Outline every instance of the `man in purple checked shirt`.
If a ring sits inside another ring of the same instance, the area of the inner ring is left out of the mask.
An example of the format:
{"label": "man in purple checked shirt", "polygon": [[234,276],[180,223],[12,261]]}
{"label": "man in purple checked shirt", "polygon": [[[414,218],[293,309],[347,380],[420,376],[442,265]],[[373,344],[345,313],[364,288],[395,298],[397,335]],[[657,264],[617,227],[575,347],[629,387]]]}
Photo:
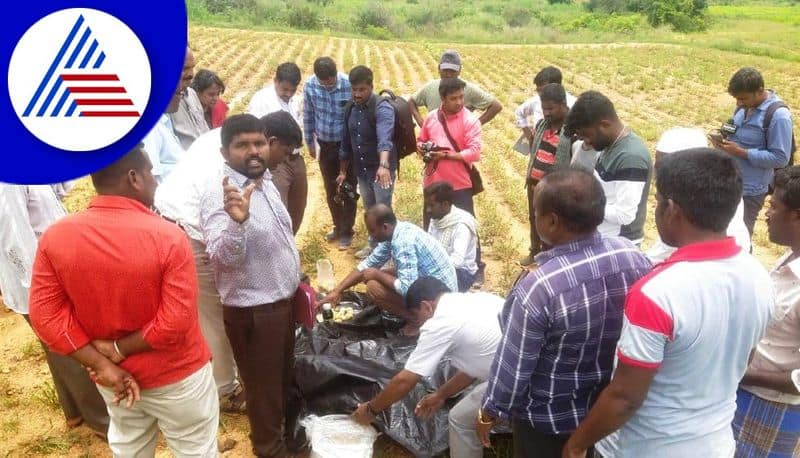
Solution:
{"label": "man in purple checked shirt", "polygon": [[622,329],[624,300],[630,287],[651,269],[650,261],[629,240],[618,237],[603,238],[596,229],[604,219],[605,197],[601,184],[587,171],[569,168],[551,172],[540,181],[534,200],[536,228],[543,241],[554,248],[536,255],[536,262],[540,267],[518,282],[509,295],[499,319],[503,335],[495,357],[482,407],[477,413],[477,433],[485,446],[489,446],[489,432],[498,419],[510,420],[514,432],[514,456],[560,457],[563,445],[584,417],[599,393],[611,378],[615,348]]}

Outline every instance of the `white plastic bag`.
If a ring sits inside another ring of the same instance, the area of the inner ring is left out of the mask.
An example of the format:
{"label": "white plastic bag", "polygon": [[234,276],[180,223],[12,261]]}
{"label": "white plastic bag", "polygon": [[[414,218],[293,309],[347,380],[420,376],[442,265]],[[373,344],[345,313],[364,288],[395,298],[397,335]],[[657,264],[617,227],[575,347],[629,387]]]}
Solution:
{"label": "white plastic bag", "polygon": [[312,458],[371,458],[373,453],[373,443],[379,434],[370,426],[362,426],[354,421],[347,415],[329,415],[321,417],[312,415],[301,420],[301,425],[305,427],[308,436],[311,440]]}

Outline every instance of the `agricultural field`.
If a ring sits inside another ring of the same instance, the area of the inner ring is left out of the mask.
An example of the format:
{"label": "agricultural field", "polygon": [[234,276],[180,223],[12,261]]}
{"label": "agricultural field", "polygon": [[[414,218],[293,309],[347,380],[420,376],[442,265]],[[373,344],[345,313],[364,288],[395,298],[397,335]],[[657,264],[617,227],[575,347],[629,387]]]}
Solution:
{"label": "agricultural field", "polygon": [[[528,249],[527,206],[523,184],[526,159],[510,149],[520,132],[513,125],[514,108],[532,94],[532,77],[542,66],[554,64],[563,70],[567,90],[576,95],[588,89],[600,90],[614,101],[622,118],[652,146],[662,130],[675,126],[698,126],[711,130],[731,115],[735,101],[726,93],[727,80],[736,69],[747,64],[762,69],[769,87],[776,88],[790,107],[800,107],[800,69],[795,62],[691,45],[619,43],[611,44],[527,45],[451,45],[378,41],[324,36],[249,31],[191,26],[190,40],[200,67],[218,71],[228,87],[224,95],[233,113],[242,112],[255,91],[271,81],[276,65],[287,60],[296,62],[307,76],[312,74],[313,59],[326,54],[334,58],[343,72],[360,63],[374,69],[376,89],[389,88],[402,95],[408,95],[425,82],[436,77],[436,64],[443,49],[456,47],[464,60],[463,79],[474,81],[493,93],[505,107],[502,113],[483,129],[484,151],[479,167],[487,190],[476,199],[485,259],[488,264],[485,289],[504,294],[520,271],[516,262]],[[65,432],[43,356],[31,331],[18,316],[0,311],[0,452],[0,456],[108,456],[108,448],[83,428]],[[314,261],[324,257],[331,259],[339,280],[356,264],[351,252],[340,252],[323,240],[330,224],[318,167],[309,161],[310,190],[306,218],[297,239],[305,270],[314,278]],[[395,193],[395,207],[401,219],[421,223],[421,160],[405,158]],[[242,416],[222,415],[221,442],[229,439],[237,443],[224,456],[249,456],[246,419]],[[768,267],[782,251],[769,243],[763,218],[757,224],[753,253]],[[85,179],[66,202],[71,212],[83,208],[94,191]],[[377,447],[376,457],[407,456],[383,440]],[[654,199],[651,194],[645,248],[651,244],[656,234],[652,213]],[[365,243],[366,235],[360,218],[353,251]],[[170,456],[162,444],[158,456]]]}

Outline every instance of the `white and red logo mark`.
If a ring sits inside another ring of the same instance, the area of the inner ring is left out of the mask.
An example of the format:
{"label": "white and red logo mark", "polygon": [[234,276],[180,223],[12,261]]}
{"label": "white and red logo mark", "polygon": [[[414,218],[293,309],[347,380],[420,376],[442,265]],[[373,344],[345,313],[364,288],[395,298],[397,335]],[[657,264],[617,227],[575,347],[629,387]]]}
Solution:
{"label": "white and red logo mark", "polygon": [[[89,151],[105,147],[120,139],[132,129],[138,121],[149,99],[151,82],[150,67],[146,52],[138,38],[125,24],[109,14],[94,9],[77,8],[58,11],[41,19],[27,30],[16,46],[9,66],[8,87],[16,113],[28,130],[41,140],[57,148],[73,151]],[[55,42],[54,37],[63,36],[63,41]]]}

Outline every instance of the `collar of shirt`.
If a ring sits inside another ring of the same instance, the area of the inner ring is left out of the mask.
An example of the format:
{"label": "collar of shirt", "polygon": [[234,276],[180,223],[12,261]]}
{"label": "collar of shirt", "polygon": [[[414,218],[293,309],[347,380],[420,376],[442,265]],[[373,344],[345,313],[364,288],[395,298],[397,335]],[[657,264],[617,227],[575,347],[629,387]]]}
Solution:
{"label": "collar of shirt", "polygon": [[308,81],[313,84],[314,84],[321,90],[332,94],[337,92],[343,89],[343,78],[348,78],[341,73],[337,73],[336,84],[331,90],[322,85],[318,78],[314,76],[313,81]]}
{"label": "collar of shirt", "polygon": [[552,259],[577,251],[585,247],[595,245],[600,242],[601,238],[602,238],[599,232],[595,231],[593,233],[586,237],[574,240],[565,244],[559,245],[536,255],[535,259],[538,265],[541,265]]}
{"label": "collar of shirt", "polygon": [[796,277],[800,280],[800,256],[791,261],[787,262],[788,258],[792,256],[793,252],[791,249],[778,259],[772,272],[785,271],[783,270],[787,269]]}
{"label": "collar of shirt", "polygon": [[89,208],[102,208],[125,209],[136,210],[145,213],[154,213],[140,202],[131,198],[115,195],[98,195],[93,198],[89,204]]}
{"label": "collar of shirt", "polygon": [[774,102],[777,101],[777,96],[773,90],[767,90],[769,95],[768,96],[763,102],[756,107],[756,110],[765,112],[769,106],[770,105]]}
{"label": "collar of shirt", "polygon": [[733,257],[741,251],[741,249],[736,242],[734,237],[727,237],[721,240],[708,241],[689,244],[679,248],[668,258],[661,264],[662,266],[680,262],[693,262],[717,260]]}

